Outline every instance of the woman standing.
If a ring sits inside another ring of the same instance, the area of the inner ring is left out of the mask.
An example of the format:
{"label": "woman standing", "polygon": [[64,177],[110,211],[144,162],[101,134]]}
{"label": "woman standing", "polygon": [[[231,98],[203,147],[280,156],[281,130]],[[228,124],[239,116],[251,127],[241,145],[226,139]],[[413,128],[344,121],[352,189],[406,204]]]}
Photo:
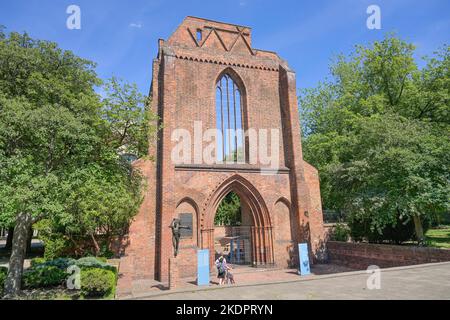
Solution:
{"label": "woman standing", "polygon": [[218,272],[219,285],[223,285],[225,280],[227,267],[226,263],[226,259],[221,255],[215,262]]}

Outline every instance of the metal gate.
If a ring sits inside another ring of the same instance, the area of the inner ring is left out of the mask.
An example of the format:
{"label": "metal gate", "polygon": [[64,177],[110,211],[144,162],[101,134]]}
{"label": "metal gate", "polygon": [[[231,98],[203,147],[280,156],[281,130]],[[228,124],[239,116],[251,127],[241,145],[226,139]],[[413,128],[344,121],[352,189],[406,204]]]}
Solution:
{"label": "metal gate", "polygon": [[229,245],[228,250],[227,261],[232,264],[243,265],[252,265],[252,260],[251,227],[249,226],[237,226],[235,227],[228,227],[225,238],[229,239]]}

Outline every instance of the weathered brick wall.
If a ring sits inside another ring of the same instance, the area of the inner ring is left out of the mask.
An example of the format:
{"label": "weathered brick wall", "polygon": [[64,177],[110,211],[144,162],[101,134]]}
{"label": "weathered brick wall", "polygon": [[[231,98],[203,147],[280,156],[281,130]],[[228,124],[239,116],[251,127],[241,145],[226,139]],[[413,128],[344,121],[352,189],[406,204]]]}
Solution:
{"label": "weathered brick wall", "polygon": [[310,199],[310,206],[308,214],[310,233],[310,244],[313,255],[314,261],[320,261],[324,259],[323,254],[325,247],[325,238],[323,222],[322,203],[321,204],[320,186],[318,170],[308,163],[304,161],[305,175],[306,182],[308,186]]}
{"label": "weathered brick wall", "polygon": [[424,247],[376,244],[327,241],[327,249],[329,262],[345,266],[356,269],[366,269],[371,265],[376,265],[383,268],[429,263],[450,261],[450,250]]}

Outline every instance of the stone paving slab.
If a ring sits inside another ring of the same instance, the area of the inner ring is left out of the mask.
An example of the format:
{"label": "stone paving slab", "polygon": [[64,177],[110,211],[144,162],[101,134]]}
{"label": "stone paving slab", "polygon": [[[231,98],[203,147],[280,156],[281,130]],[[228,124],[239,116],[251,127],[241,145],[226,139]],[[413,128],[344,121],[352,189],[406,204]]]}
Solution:
{"label": "stone paving slab", "polygon": [[245,284],[224,287],[214,286],[192,290],[179,290],[139,297],[134,297],[140,299],[201,300],[227,300],[231,299],[254,300],[275,300],[279,299],[288,300],[312,300],[335,299],[339,300],[354,299],[376,299],[387,300],[410,299],[443,299],[450,300],[450,263],[440,263],[381,269],[381,288],[369,290],[366,285],[369,274],[364,270],[333,274],[313,275],[292,280],[275,281],[271,283]]}

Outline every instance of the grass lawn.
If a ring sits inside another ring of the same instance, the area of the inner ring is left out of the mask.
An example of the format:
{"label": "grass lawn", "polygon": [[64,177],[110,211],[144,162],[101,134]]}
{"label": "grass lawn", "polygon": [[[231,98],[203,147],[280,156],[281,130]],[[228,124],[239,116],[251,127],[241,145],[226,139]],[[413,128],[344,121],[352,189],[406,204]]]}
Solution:
{"label": "grass lawn", "polygon": [[428,245],[432,247],[442,248],[446,248],[450,249],[450,226],[446,226],[445,228],[435,229],[431,229],[427,231],[426,236],[426,240]]}

